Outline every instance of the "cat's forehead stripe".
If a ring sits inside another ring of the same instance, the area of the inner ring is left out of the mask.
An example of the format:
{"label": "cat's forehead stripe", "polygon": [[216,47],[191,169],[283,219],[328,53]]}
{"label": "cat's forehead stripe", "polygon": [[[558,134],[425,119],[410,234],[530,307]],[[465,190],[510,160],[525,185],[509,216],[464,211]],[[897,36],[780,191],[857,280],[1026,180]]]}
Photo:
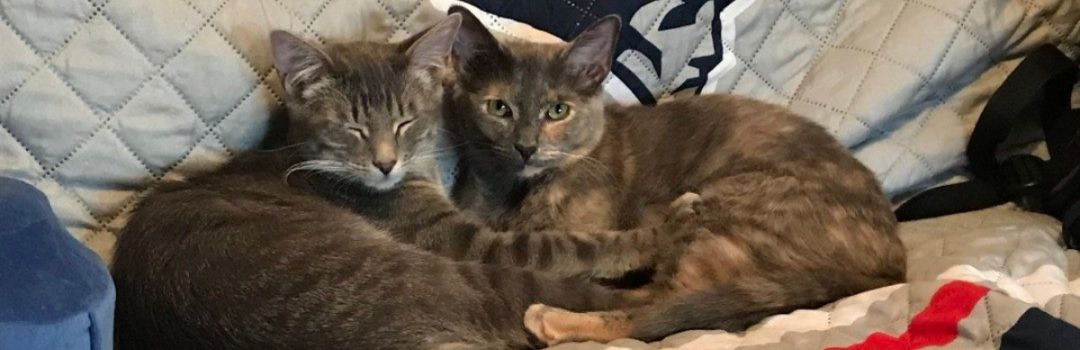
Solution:
{"label": "cat's forehead stripe", "polygon": [[363,115],[374,113],[404,114],[403,97],[405,87],[406,61],[397,51],[397,45],[360,42],[334,46],[328,53],[334,66],[340,73],[343,91],[359,108]]}

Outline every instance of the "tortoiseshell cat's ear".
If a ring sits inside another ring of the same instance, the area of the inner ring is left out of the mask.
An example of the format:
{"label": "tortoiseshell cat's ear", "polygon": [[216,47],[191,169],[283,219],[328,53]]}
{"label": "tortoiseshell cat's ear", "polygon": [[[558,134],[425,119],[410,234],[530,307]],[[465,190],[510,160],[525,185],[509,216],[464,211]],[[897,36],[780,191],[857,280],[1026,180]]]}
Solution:
{"label": "tortoiseshell cat's ear", "polygon": [[270,38],[274,59],[274,64],[284,86],[286,93],[290,95],[301,95],[305,87],[315,82],[326,73],[327,58],[323,52],[293,34],[280,30],[276,30],[271,33]]}
{"label": "tortoiseshell cat's ear", "polygon": [[600,86],[611,69],[614,51],[618,38],[622,20],[616,15],[610,15],[602,18],[588,27],[582,32],[570,43],[563,56],[567,76],[573,78],[575,88],[580,91],[593,91]]}
{"label": "tortoiseshell cat's ear", "polygon": [[462,18],[461,27],[454,42],[452,54],[455,62],[455,69],[461,76],[470,77],[486,72],[490,72],[498,65],[504,54],[497,40],[480,21],[477,17],[464,7],[454,5],[449,10],[449,14],[459,14]]}
{"label": "tortoiseshell cat's ear", "polygon": [[406,54],[409,60],[410,73],[430,73],[430,69],[442,69],[447,67],[453,42],[461,24],[461,16],[456,14],[451,15],[420,34],[418,38],[408,40],[409,44]]}

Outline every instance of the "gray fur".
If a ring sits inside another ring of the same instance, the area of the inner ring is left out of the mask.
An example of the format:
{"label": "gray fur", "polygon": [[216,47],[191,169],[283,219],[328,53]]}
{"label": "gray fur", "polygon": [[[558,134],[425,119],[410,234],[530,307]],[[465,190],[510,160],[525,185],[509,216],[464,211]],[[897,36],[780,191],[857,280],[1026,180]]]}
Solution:
{"label": "gray fur", "polygon": [[[896,235],[896,222],[888,202],[872,174],[822,128],[779,107],[739,97],[720,95],[690,97],[655,106],[601,106],[600,87],[587,84],[593,77],[568,70],[567,57],[587,57],[577,50],[596,51],[596,37],[606,36],[605,44],[613,47],[617,34],[609,32],[611,18],[603,18],[567,45],[523,43],[511,40],[495,41],[469,12],[457,7],[450,12],[463,14],[463,25],[455,47],[484,48],[483,71],[468,62],[460,62],[447,92],[451,136],[464,145],[460,177],[453,194],[458,203],[505,230],[640,229],[665,221],[667,204],[688,192],[699,194],[697,225],[712,233],[688,246],[672,265],[660,264],[652,288],[668,291],[668,298],[652,305],[620,311],[625,317],[600,317],[625,320],[626,324],[596,337],[579,334],[571,339],[611,340],[604,336],[628,336],[652,340],[684,329],[711,328],[739,331],[769,315],[825,304],[844,296],[903,281],[906,269],[904,250]],[[543,119],[543,108],[561,100],[575,107],[573,117],[561,120]],[[514,111],[512,118],[495,118],[480,107],[485,99],[505,100]],[[536,144],[536,154],[530,157],[511,151],[522,144]],[[611,63],[609,56],[592,56],[594,67]],[[580,318],[551,316],[548,331],[560,321]],[[590,45],[580,45],[582,37],[589,38]]]}
{"label": "gray fur", "polygon": [[[116,341],[119,349],[434,349],[455,348],[498,349],[536,347],[519,320],[530,303],[542,302],[577,310],[602,309],[640,304],[641,295],[611,291],[571,275],[586,273],[600,256],[617,256],[606,249],[639,251],[657,236],[647,229],[638,237],[559,233],[544,241],[531,235],[493,232],[458,212],[438,190],[430,163],[439,117],[440,76],[459,18],[455,15],[423,34],[398,45],[355,43],[316,48],[284,32],[273,33],[276,63],[287,85],[286,103],[290,116],[288,147],[242,154],[221,169],[180,182],[166,182],[141,201],[119,238],[112,271],[117,288]],[[543,268],[559,274],[540,273],[512,267],[478,264],[476,260]],[[376,163],[388,156],[395,161],[387,175]],[[611,265],[636,263],[621,258]]]}

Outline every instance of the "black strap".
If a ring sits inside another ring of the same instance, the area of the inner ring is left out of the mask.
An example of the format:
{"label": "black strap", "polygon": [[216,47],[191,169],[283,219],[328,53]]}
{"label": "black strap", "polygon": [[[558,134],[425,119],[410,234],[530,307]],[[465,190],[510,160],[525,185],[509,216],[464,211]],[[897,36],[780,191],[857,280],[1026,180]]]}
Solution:
{"label": "black strap", "polygon": [[[1073,85],[1076,81],[1077,68],[1075,63],[1050,44],[1031,53],[1009,76],[988,102],[977,122],[966,151],[969,163],[968,168],[976,178],[994,178],[998,169],[997,148],[1017,126],[1025,122],[1037,122],[1042,124],[1050,148],[1072,138],[1074,132],[1059,132],[1054,129],[1058,123],[1067,122],[1060,116],[1070,109],[1070,97]],[[1051,156],[1058,156],[1052,151]]]}
{"label": "black strap", "polygon": [[1080,248],[1080,200],[1076,201],[1059,217],[1063,224],[1063,236],[1067,247],[1074,249]]}
{"label": "black strap", "polygon": [[[1080,110],[1071,110],[1071,92],[1077,80],[1077,64],[1051,45],[1046,45],[1031,53],[1009,76],[988,102],[975,127],[967,148],[968,168],[975,180],[930,189],[913,197],[898,208],[896,214],[899,221],[908,221],[982,209],[1012,201],[1026,209],[1046,213],[1062,219],[1066,227],[1075,237],[1076,244],[1080,244],[1080,225],[1075,222],[1080,213],[1080,160]],[[999,161],[999,147],[1020,125],[1035,123],[1042,128],[1051,160],[1045,161],[1031,155],[1015,155]]]}
{"label": "black strap", "polygon": [[899,221],[908,221],[929,218],[982,209],[1005,203],[1007,199],[998,195],[995,185],[977,179],[971,181],[937,187],[918,194],[901,205],[895,213]]}

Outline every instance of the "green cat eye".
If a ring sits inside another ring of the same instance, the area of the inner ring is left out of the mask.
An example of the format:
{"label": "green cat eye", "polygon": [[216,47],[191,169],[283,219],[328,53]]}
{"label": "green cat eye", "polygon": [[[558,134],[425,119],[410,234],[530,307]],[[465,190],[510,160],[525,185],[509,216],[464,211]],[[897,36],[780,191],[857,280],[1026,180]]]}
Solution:
{"label": "green cat eye", "polygon": [[497,99],[493,99],[486,102],[486,112],[491,115],[502,118],[506,118],[512,116],[512,112],[510,108],[504,101]]}
{"label": "green cat eye", "polygon": [[559,102],[561,103],[556,103],[549,107],[545,113],[545,117],[550,120],[560,120],[564,119],[568,117],[570,113],[570,106],[565,103]]}

